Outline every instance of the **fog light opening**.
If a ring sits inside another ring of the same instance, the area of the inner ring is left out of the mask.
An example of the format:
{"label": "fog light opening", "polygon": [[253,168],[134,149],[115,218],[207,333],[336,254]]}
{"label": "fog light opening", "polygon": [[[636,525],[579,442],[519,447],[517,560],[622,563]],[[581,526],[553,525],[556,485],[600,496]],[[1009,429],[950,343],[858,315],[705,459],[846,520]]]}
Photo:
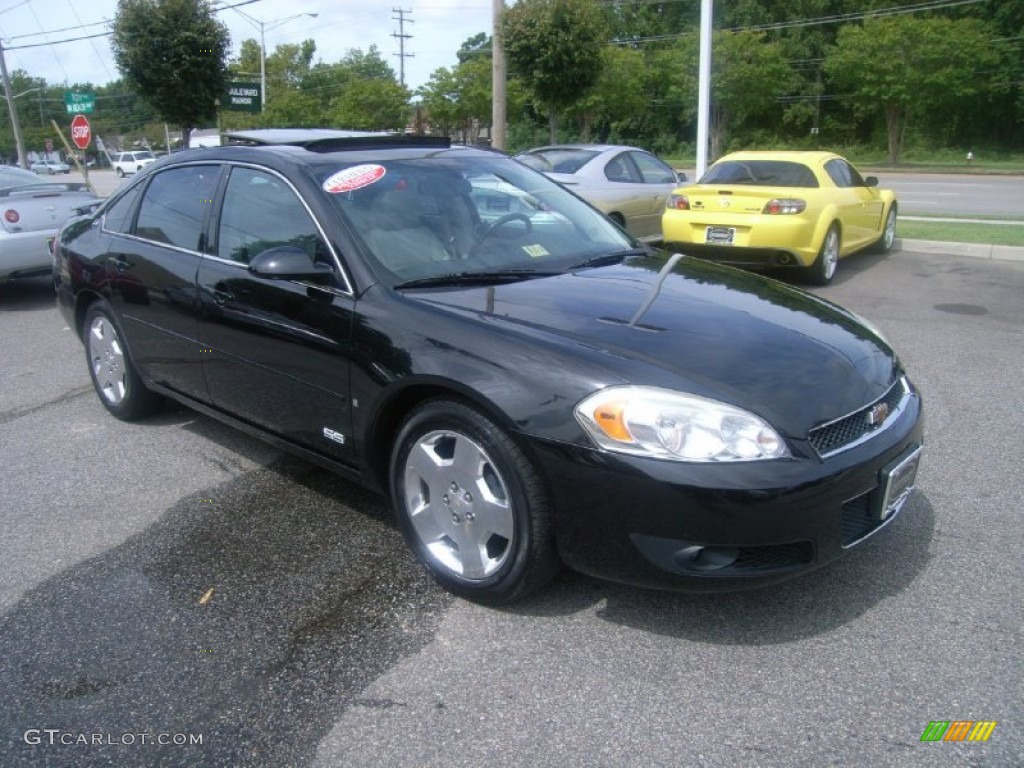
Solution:
{"label": "fog light opening", "polygon": [[682,548],[673,554],[673,559],[678,566],[684,570],[711,571],[728,567],[734,564],[738,558],[739,552],[738,548],[716,547],[708,547],[695,545]]}
{"label": "fog light opening", "polygon": [[779,265],[785,266],[791,264],[794,258],[788,253],[783,253],[778,256],[777,260]]}

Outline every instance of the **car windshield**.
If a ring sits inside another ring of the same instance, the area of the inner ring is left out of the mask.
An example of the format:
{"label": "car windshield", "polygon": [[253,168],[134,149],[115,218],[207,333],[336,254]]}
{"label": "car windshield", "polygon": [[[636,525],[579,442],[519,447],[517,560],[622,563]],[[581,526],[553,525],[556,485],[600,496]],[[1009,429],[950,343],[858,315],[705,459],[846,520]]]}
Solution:
{"label": "car windshield", "polygon": [[609,254],[622,253],[636,247],[636,243],[604,216],[548,178],[498,154],[452,151],[421,158],[390,160],[378,163],[320,164],[314,170],[319,185],[363,243],[382,280],[393,285],[414,282],[425,283],[434,278],[494,275],[529,277],[564,270]]}
{"label": "car windshield", "polygon": [[780,187],[807,187],[814,188],[819,186],[814,174],[807,166],[796,162],[768,160],[736,160],[720,162],[711,167],[701,179],[699,184],[723,184]]}
{"label": "car windshield", "polygon": [[574,148],[552,148],[537,150],[519,155],[515,159],[530,167],[540,171],[571,174],[576,172],[600,153],[596,151]]}

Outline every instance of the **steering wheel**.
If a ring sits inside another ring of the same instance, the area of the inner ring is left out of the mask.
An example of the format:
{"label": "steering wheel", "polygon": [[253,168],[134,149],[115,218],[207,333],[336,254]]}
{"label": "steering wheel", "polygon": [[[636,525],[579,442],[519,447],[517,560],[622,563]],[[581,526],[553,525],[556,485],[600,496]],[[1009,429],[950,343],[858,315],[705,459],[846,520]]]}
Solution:
{"label": "steering wheel", "polygon": [[520,221],[525,224],[527,233],[532,232],[532,221],[528,216],[522,213],[514,212],[502,216],[482,229],[478,234],[475,242],[471,249],[470,256],[475,255],[487,238],[491,236],[496,230],[505,225],[514,221]]}

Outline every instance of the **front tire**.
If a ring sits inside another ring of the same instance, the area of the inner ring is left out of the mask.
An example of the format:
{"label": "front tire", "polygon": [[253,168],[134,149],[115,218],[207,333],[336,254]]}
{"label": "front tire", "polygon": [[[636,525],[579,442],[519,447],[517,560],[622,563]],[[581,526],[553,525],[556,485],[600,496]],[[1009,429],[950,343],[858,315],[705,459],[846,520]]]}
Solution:
{"label": "front tire", "polygon": [[537,471],[509,435],[489,418],[471,406],[449,400],[433,400],[421,405],[406,418],[395,443],[390,463],[390,488],[398,523],[411,549],[441,585],[459,596],[490,604],[505,604],[521,598],[549,582],[559,570],[549,501]]}
{"label": "front tire", "polygon": [[837,224],[832,224],[826,234],[815,262],[807,269],[806,274],[808,281],[815,285],[824,286],[832,282],[838,265],[841,243],[841,237]]}
{"label": "front tire", "polygon": [[115,417],[127,421],[139,419],[151,413],[158,406],[159,396],[146,388],[133,365],[123,340],[123,336],[108,305],[104,302],[97,302],[90,307],[85,317],[83,337],[89,370],[93,385],[102,404]]}
{"label": "front tire", "polygon": [[115,169],[115,172],[118,177],[123,179],[125,176],[125,171],[121,168],[119,167]]}
{"label": "front tire", "polygon": [[897,209],[894,203],[889,210],[887,214],[885,223],[881,237],[874,244],[872,250],[877,253],[884,254],[890,252],[894,244],[895,238],[897,219]]}

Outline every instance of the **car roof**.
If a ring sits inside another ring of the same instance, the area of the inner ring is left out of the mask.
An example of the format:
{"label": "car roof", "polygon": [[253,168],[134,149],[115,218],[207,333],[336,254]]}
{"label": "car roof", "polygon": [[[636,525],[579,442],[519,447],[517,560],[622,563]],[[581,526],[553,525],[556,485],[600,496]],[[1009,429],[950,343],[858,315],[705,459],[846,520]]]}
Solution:
{"label": "car roof", "polygon": [[523,154],[551,150],[578,149],[599,152],[603,152],[617,150],[634,150],[646,152],[648,151],[639,147],[623,145],[588,143],[570,143],[566,144],[547,145],[528,150]]}
{"label": "car roof", "polygon": [[781,150],[777,151],[757,150],[732,152],[719,158],[716,162],[739,160],[771,160],[800,162],[806,164],[820,163],[840,156],[832,152],[815,150]]}
{"label": "car roof", "polygon": [[333,129],[286,128],[276,128],[272,129],[258,129],[228,132],[223,134],[228,144],[259,145],[306,145],[316,141],[328,139],[359,138],[378,136],[389,136],[398,135],[394,133]]}
{"label": "car roof", "polygon": [[420,158],[446,150],[490,155],[494,154],[484,149],[459,146],[452,148],[450,138],[443,137],[311,129],[274,129],[269,131],[248,131],[225,134],[259,140],[185,150],[158,159],[154,166],[158,168],[200,161],[215,161],[256,162],[282,170],[299,165],[319,165],[332,162],[372,162],[377,159]]}

